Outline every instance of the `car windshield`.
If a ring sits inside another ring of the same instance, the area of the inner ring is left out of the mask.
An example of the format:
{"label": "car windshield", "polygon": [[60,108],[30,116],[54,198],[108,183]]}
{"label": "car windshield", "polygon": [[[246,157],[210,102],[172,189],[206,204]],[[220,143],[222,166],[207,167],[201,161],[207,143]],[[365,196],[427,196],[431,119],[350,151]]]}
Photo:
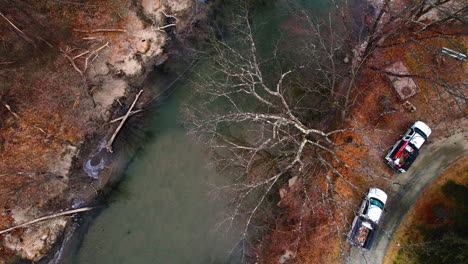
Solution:
{"label": "car windshield", "polygon": [[370,198],[370,204],[373,205],[374,205],[382,209],[383,211],[384,205],[380,200],[374,198]]}

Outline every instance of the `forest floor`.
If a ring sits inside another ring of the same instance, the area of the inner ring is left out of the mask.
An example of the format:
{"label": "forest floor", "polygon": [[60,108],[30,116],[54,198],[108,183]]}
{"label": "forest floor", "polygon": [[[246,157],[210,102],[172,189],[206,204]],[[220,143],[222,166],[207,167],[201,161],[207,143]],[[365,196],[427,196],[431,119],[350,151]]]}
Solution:
{"label": "forest floor", "polygon": [[[378,49],[369,63],[369,69],[364,71],[361,81],[364,95],[360,98],[352,112],[354,122],[357,127],[367,124],[395,133],[380,135],[375,138],[365,138],[388,148],[396,142],[411,124],[418,120],[425,122],[433,129],[429,141],[439,142],[433,146],[430,144],[421,150],[421,156],[411,169],[402,176],[397,174],[383,162],[384,153],[372,150],[364,154],[369,162],[386,180],[367,181],[359,180],[359,175],[352,181],[358,183],[361,188],[378,187],[384,189],[389,195],[389,204],[385,213],[380,234],[374,245],[374,249],[369,252],[364,252],[358,248],[353,248],[347,262],[352,263],[380,263],[395,230],[403,219],[408,209],[417,199],[419,193],[408,191],[410,187],[419,190],[442,170],[465,154],[467,151],[460,153],[456,151],[445,154],[450,160],[436,155],[438,150],[451,147],[451,139],[458,139],[459,146],[466,142],[466,128],[465,123],[466,105],[441,87],[424,78],[413,78],[417,86],[417,94],[404,101],[399,97],[386,74],[383,70],[398,62],[403,62],[411,74],[417,76],[427,76],[431,79],[439,78],[452,85],[463,84],[468,76],[468,63],[439,55],[441,47],[451,47],[459,50],[468,45],[468,38],[462,35],[449,38],[430,37],[433,33],[426,33],[425,37],[429,37],[420,42],[411,42],[382,49]],[[413,112],[406,109],[404,105],[406,100],[417,109]],[[457,32],[464,29],[455,27],[443,30]],[[359,203],[362,197],[350,197],[349,199]],[[407,39],[403,38],[395,42],[405,43]],[[404,196],[415,198],[409,202]],[[421,180],[418,189],[414,184]],[[467,92],[461,88],[462,94]],[[354,217],[353,211],[349,219]]]}
{"label": "forest floor", "polygon": [[[466,131],[465,120],[467,111],[465,102],[430,80],[439,78],[450,85],[459,86],[462,94],[466,94],[463,84],[468,76],[468,62],[459,61],[450,57],[441,57],[440,50],[443,46],[463,51],[468,45],[468,38],[464,35],[455,34],[450,37],[436,37],[437,33],[426,32],[421,35],[422,41],[407,41],[413,36],[410,31],[399,39],[387,39],[381,44],[394,43],[403,43],[384,48],[378,48],[366,65],[358,84],[360,94],[349,115],[350,125],[354,127],[371,127],[391,132],[372,135],[355,133],[343,136],[342,142],[350,141],[359,144],[365,143],[380,146],[381,150],[351,147],[346,149],[360,164],[353,164],[357,167],[368,167],[379,177],[370,179],[364,175],[348,170],[342,172],[350,182],[363,191],[371,187],[378,187],[390,193],[389,200],[397,209],[402,194],[392,190],[402,178],[384,163],[383,158],[388,150],[415,121],[421,120],[433,128],[429,141],[446,142],[448,138],[461,137],[461,141],[466,141]],[[348,208],[338,207],[334,219],[341,219],[344,212],[347,220],[342,222],[342,229],[336,233],[311,238],[299,251],[298,258],[304,263],[333,263],[351,261],[351,263],[379,263],[383,257],[387,246],[376,240],[375,248],[369,256],[361,254],[362,250],[346,246],[344,240],[356,213]],[[412,75],[430,77],[428,78],[413,78],[417,88],[415,95],[405,100],[400,99],[384,69],[402,61]],[[430,164],[422,164],[425,156],[430,156],[434,148],[430,145],[422,148],[420,160],[408,174],[418,178],[421,174],[414,171],[419,168],[422,172],[426,166],[438,172],[460,157],[452,155],[453,160],[448,160],[442,164],[431,160],[426,161],[438,163]],[[360,204],[362,197],[344,180],[338,178],[334,183],[335,190],[339,190],[342,200],[349,204]],[[402,211],[398,214],[398,219],[384,216],[384,227],[391,220],[399,224],[407,211]],[[379,237],[387,236],[387,243],[397,226],[382,231]],[[463,32],[463,26],[454,26],[450,28],[439,28],[445,32]],[[321,222],[322,227],[333,225],[333,218]],[[403,104],[407,101],[415,107],[415,111],[409,111]],[[408,203],[406,209],[417,199],[417,195]],[[351,251],[351,255],[343,252],[343,248]],[[379,257],[371,255],[379,250]],[[387,208],[387,215],[394,213]],[[412,184],[405,186],[399,186],[405,189]],[[437,169],[434,164],[440,165]],[[424,188],[425,184],[418,187]],[[426,182],[433,178],[427,178]]]}

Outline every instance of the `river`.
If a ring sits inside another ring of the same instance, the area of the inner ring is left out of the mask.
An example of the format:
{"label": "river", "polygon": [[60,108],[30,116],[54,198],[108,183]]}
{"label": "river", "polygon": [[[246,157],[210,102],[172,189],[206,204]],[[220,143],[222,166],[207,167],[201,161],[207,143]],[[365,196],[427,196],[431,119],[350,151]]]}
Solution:
{"label": "river", "polygon": [[[191,89],[190,81],[178,81],[172,88],[176,90],[153,115],[149,120],[149,132],[152,136],[148,138],[124,171],[125,175],[109,202],[108,206],[78,231],[81,235],[74,237],[69,243],[67,251],[59,263],[71,264],[166,263],[180,264],[185,263],[228,263],[229,252],[238,238],[235,232],[229,233],[214,228],[219,220],[221,209],[227,207],[227,202],[210,195],[211,183],[220,183],[224,181],[213,169],[208,168],[206,151],[189,137],[181,124],[181,105]],[[262,22],[261,39],[267,43],[273,43],[278,36],[279,24],[286,20],[283,7],[273,4],[268,4],[255,11],[259,13],[255,19]],[[321,10],[328,8],[325,0],[309,1],[296,0],[306,7]]]}
{"label": "river", "polygon": [[118,188],[118,194],[113,196],[111,204],[97,216],[89,227],[80,246],[68,259],[64,259],[63,263],[210,263],[223,257],[230,244],[230,239],[212,232],[216,219],[216,214],[223,203],[209,196],[208,184],[216,180],[216,172],[206,166],[206,157],[203,149],[192,141],[181,126],[177,122],[180,101],[183,97],[183,86],[158,110],[157,117],[152,120],[154,136],[136,156],[128,168],[123,179]]}

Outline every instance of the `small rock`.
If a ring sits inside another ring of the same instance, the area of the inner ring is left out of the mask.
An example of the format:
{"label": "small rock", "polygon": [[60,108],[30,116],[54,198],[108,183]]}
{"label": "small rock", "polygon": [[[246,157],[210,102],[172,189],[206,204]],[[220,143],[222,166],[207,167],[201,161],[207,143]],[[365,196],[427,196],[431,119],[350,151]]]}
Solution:
{"label": "small rock", "polygon": [[436,57],[435,55],[435,63],[438,65],[444,65],[446,63],[446,59],[445,57],[441,55],[437,55]]}
{"label": "small rock", "polygon": [[11,234],[4,235],[3,246],[8,249],[15,251],[17,255],[24,259],[30,260],[34,262],[38,261],[43,258],[55,243],[64,230],[66,223],[66,218],[62,217],[36,224],[33,228],[27,228],[21,237],[17,237]]}
{"label": "small rock", "polygon": [[295,258],[295,253],[290,250],[286,250],[284,254],[280,256],[279,261],[280,264],[283,264],[292,259]]}
{"label": "small rock", "polygon": [[136,48],[137,53],[144,54],[149,50],[151,46],[151,42],[145,39],[142,39],[137,43]]}
{"label": "small rock", "polygon": [[287,193],[286,189],[282,188],[279,190],[279,192],[280,198],[283,199]]}
{"label": "small rock", "polygon": [[81,207],[82,204],[84,204],[84,201],[78,199],[74,199],[72,203],[72,207],[73,209],[77,209],[77,208]]}
{"label": "small rock", "polygon": [[294,178],[289,179],[288,184],[289,187],[291,188],[297,181],[298,177],[296,176],[292,177]]}

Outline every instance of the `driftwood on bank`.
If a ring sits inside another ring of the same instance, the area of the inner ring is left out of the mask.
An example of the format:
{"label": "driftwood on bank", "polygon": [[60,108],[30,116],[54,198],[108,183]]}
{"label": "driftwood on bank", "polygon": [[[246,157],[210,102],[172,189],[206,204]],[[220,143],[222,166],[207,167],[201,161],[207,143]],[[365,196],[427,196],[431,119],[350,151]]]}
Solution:
{"label": "driftwood on bank", "polygon": [[94,29],[90,30],[80,29],[73,29],[73,31],[83,33],[90,33],[107,32],[126,32],[126,30],[122,29]]}
{"label": "driftwood on bank", "polygon": [[177,24],[173,23],[174,24],[169,24],[164,26],[158,27],[158,30],[162,30],[169,27],[177,26]]}
{"label": "driftwood on bank", "polygon": [[89,211],[95,208],[91,207],[85,207],[83,208],[75,209],[62,212],[42,217],[38,218],[35,219],[25,223],[8,228],[0,231],[0,235],[11,231],[19,228],[26,227],[35,223],[54,218],[58,217],[72,214],[82,212]]}
{"label": "driftwood on bank", "polygon": [[[109,123],[114,123],[119,121],[121,120],[126,116],[123,116],[119,117],[110,121]],[[139,113],[143,111],[143,109],[139,109],[141,110],[137,110],[130,112],[129,117],[135,114]]]}
{"label": "driftwood on bank", "polygon": [[67,52],[61,49],[60,51],[64,54],[65,58],[67,58],[71,64],[74,69],[79,73],[82,78],[84,78],[84,74],[82,70],[79,69],[74,61],[74,59],[67,54]]}
{"label": "driftwood on bank", "polygon": [[143,91],[144,90],[140,90],[138,94],[136,96],[132,104],[126,114],[122,119],[119,125],[112,136],[111,137],[111,138],[106,145],[106,149],[111,153],[113,152],[112,147],[113,142],[115,139],[117,135],[123,126],[125,122],[131,114],[132,110],[134,107],[140,96]]}
{"label": "driftwood on bank", "polygon": [[[106,47],[109,47],[109,42],[106,42],[105,44],[98,48],[92,51],[87,50],[75,56],[70,56],[71,51],[70,47],[66,47],[65,50],[61,49],[60,50],[64,55],[70,62],[72,66],[80,75],[84,80],[85,76],[85,72],[87,71],[88,67],[88,62],[90,58],[92,63],[98,56],[98,52]],[[84,64],[83,69],[80,69],[77,65],[75,61],[75,60],[84,56],[84,55],[88,55],[84,57],[85,61]]]}
{"label": "driftwood on bank", "polygon": [[13,28],[15,32],[19,35],[25,40],[31,44],[35,47],[36,47],[35,42],[30,38],[21,30],[11,21],[4,15],[0,11],[0,16],[7,21],[8,24]]}
{"label": "driftwood on bank", "polygon": [[8,104],[4,104],[4,105],[7,109],[15,118],[20,119],[18,115],[14,112]]}

